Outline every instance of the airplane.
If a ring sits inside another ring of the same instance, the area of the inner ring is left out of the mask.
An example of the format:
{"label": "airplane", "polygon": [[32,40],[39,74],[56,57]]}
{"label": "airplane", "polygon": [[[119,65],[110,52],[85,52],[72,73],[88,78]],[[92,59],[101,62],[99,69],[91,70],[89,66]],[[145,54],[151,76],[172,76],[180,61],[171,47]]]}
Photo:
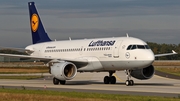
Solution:
{"label": "airplane", "polygon": [[49,73],[53,74],[53,84],[56,85],[60,84],[65,85],[66,81],[75,78],[77,72],[107,72],[110,74],[104,77],[104,84],[116,84],[116,79],[113,75],[116,71],[120,71],[125,70],[126,75],[128,80],[125,81],[125,85],[130,86],[134,85],[134,81],[130,78],[133,77],[142,80],[146,80],[151,78],[154,74],[154,67],[152,64],[156,57],[162,56],[173,55],[178,54],[172,50],[172,53],[159,54],[155,55],[150,48],[147,43],[140,39],[128,36],[124,37],[97,38],[93,39],[70,40],[52,41],[46,32],[38,13],[34,2],[28,2],[32,39],[32,45],[27,46],[24,50],[28,55],[3,54],[0,54],[0,56],[9,57],[15,57],[33,59],[37,61],[42,61],[46,64],[49,69]]}

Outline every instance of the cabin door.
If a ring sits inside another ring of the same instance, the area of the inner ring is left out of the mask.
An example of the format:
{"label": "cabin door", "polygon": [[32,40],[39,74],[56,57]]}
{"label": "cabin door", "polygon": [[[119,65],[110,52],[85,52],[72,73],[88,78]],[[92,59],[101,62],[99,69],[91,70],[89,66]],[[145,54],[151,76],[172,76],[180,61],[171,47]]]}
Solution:
{"label": "cabin door", "polygon": [[122,42],[123,41],[117,41],[115,44],[113,51],[113,57],[115,58],[119,58],[119,52],[120,46]]}

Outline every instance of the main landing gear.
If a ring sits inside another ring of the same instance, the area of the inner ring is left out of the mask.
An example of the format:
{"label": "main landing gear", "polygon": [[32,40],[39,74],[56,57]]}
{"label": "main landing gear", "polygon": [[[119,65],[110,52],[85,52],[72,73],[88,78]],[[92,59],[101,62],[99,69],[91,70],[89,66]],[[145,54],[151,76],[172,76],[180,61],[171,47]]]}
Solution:
{"label": "main landing gear", "polygon": [[58,85],[60,82],[61,85],[65,85],[66,81],[64,80],[60,80],[54,77],[53,79],[53,83],[54,85]]}
{"label": "main landing gear", "polygon": [[114,72],[115,74],[115,71],[109,71],[109,76],[105,76],[104,79],[104,84],[115,84],[116,83],[116,79],[115,76],[111,76],[113,75]]}
{"label": "main landing gear", "polygon": [[[115,76],[111,76],[113,75],[114,72],[115,74],[115,71],[109,71],[109,76],[105,76],[104,79],[104,84],[115,84],[116,83],[116,79]],[[125,81],[126,86],[133,86],[134,85],[134,81],[132,80],[131,79],[131,74],[130,76],[131,72],[130,70],[125,70],[125,71],[127,78],[126,83]]]}
{"label": "main landing gear", "polygon": [[125,81],[126,86],[131,86],[129,85],[133,86],[134,85],[134,81],[130,79],[131,77],[130,73],[131,75],[131,71],[129,70],[125,70],[125,71],[127,78],[126,83]]}

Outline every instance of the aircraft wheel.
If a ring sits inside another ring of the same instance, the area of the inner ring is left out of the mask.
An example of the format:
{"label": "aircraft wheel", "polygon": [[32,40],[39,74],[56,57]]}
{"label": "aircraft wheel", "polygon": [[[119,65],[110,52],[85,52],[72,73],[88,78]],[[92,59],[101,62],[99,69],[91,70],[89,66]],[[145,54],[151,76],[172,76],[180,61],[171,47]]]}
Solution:
{"label": "aircraft wheel", "polygon": [[66,81],[64,80],[59,80],[61,85],[65,85]]}
{"label": "aircraft wheel", "polygon": [[59,84],[59,80],[58,79],[54,77],[53,79],[53,83],[54,85],[58,85]]}
{"label": "aircraft wheel", "polygon": [[105,76],[104,79],[104,84],[109,84],[110,79],[109,76]]}
{"label": "aircraft wheel", "polygon": [[134,81],[132,80],[128,80],[130,81],[130,85],[134,86],[132,85],[134,85]]}
{"label": "aircraft wheel", "polygon": [[130,81],[128,80],[127,79],[125,83],[127,87],[128,86],[130,85]]}
{"label": "aircraft wheel", "polygon": [[116,84],[116,80],[115,76],[111,76],[113,77],[110,77],[111,81],[110,83],[112,84]]}

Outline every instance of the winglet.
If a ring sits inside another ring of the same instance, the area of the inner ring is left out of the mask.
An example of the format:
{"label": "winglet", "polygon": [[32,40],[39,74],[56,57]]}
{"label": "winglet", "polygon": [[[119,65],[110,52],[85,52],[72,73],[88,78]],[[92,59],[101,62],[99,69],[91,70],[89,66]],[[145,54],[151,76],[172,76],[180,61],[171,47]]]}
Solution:
{"label": "winglet", "polygon": [[172,52],[173,53],[177,54],[173,49]]}

